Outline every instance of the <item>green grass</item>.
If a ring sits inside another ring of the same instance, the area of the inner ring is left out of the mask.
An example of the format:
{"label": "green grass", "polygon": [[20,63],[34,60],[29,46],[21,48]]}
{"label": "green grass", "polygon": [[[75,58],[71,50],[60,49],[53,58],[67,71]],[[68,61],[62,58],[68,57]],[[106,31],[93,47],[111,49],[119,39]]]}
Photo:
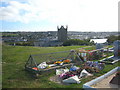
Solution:
{"label": "green grass", "polygon": [[[35,86],[36,88],[36,86],[33,84],[37,82],[32,78],[30,76],[28,73],[29,72],[24,71],[24,66],[26,62],[27,61],[30,54],[34,54],[47,53],[56,52],[69,50],[83,47],[85,46],[75,46],[59,47],[38,47],[22,46],[11,46],[3,45],[2,50],[2,59],[3,65],[2,63],[3,70],[2,75],[3,73],[3,79],[2,77],[3,83],[3,87],[7,88],[8,87],[33,87]],[[41,83],[36,84],[38,85],[37,87],[44,87],[44,85],[47,86],[44,84],[46,80],[45,79],[41,85],[39,85]],[[29,85],[32,84],[34,85]]]}
{"label": "green grass", "polygon": [[47,53],[63,51],[84,47],[86,46],[74,46],[58,47],[38,47],[22,46],[11,46],[3,45],[2,50],[2,63],[3,61],[2,68],[2,87],[5,88],[82,88],[82,85],[86,82],[90,80],[107,72],[117,66],[118,66],[118,63],[117,63],[113,65],[106,65],[105,69],[101,72],[94,75],[96,76],[89,78],[83,79],[81,83],[79,84],[64,85],[60,85],[53,82],[49,81],[49,78],[54,75],[55,75],[55,72],[47,73],[44,74],[40,76],[39,75],[39,79],[36,79],[29,74],[31,73],[29,73],[24,70],[24,66],[30,54],[34,54]]}

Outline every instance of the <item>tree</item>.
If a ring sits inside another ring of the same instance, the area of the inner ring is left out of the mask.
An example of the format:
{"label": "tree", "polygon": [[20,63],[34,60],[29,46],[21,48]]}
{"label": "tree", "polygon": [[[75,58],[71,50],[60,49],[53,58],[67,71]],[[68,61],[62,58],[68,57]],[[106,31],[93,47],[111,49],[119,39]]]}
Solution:
{"label": "tree", "polygon": [[106,41],[110,44],[112,44],[114,41],[119,40],[120,40],[120,35],[118,36],[110,35],[112,36],[107,37],[108,40]]}
{"label": "tree", "polygon": [[85,40],[75,39],[71,39],[66,41],[63,43],[63,46],[67,46],[76,45],[89,45],[93,44],[89,42],[91,41]]}

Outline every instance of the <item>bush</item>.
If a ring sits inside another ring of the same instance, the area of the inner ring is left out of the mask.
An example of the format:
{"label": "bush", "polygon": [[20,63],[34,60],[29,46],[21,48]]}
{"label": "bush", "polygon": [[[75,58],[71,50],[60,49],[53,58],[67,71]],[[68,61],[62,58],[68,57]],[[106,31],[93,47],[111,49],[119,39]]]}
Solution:
{"label": "bush", "polygon": [[89,42],[91,41],[85,40],[75,39],[71,39],[66,41],[63,43],[63,46],[67,46],[76,45],[90,45],[94,44]]}
{"label": "bush", "polygon": [[110,35],[112,36],[107,37],[108,40],[106,41],[110,44],[112,44],[114,41],[119,40],[120,40],[120,35],[118,36]]}

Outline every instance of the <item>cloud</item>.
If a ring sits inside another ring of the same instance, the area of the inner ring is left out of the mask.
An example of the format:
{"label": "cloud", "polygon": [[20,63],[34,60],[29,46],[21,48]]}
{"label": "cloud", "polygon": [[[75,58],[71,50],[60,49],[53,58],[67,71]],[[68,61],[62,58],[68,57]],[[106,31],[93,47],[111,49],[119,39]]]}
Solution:
{"label": "cloud", "polygon": [[[28,20],[27,15],[28,13],[28,16],[31,12],[31,10],[29,9],[31,9],[30,5],[26,4],[27,3],[22,3],[15,1],[11,1],[7,2],[8,4],[9,5],[5,7],[1,7],[0,9],[0,12],[3,12],[1,13],[0,14],[0,20],[4,20],[14,22],[18,21],[23,22],[28,22],[30,18]],[[19,12],[24,11],[25,12],[24,15],[20,15],[22,14]],[[26,20],[23,19],[26,18]]]}
{"label": "cloud", "polygon": [[[0,11],[4,13],[0,14],[0,19],[2,20],[15,21],[19,21],[24,23],[26,22],[30,22],[31,20],[38,21],[43,20],[47,20],[54,23],[60,23],[58,22],[63,23],[68,23],[69,17],[71,18],[75,18],[75,16],[79,13],[77,13],[79,9],[79,5],[78,7],[77,2],[79,0],[72,1],[74,0],[28,0],[28,2],[27,3],[23,3],[16,1],[9,1],[8,3],[8,0],[5,2],[10,4],[6,7],[2,7],[1,6]],[[24,14],[21,15],[20,11],[24,11]],[[72,16],[74,17],[71,17]]]}

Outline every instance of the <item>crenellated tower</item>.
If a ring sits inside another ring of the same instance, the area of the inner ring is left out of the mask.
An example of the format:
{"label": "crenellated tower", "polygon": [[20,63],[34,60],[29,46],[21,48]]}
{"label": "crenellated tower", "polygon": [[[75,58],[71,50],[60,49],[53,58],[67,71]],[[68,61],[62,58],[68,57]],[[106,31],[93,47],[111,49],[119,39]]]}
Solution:
{"label": "crenellated tower", "polygon": [[68,26],[66,24],[66,28],[62,25],[59,29],[59,26],[57,26],[58,33],[57,31],[58,38],[58,41],[63,42],[67,40],[67,32]]}

